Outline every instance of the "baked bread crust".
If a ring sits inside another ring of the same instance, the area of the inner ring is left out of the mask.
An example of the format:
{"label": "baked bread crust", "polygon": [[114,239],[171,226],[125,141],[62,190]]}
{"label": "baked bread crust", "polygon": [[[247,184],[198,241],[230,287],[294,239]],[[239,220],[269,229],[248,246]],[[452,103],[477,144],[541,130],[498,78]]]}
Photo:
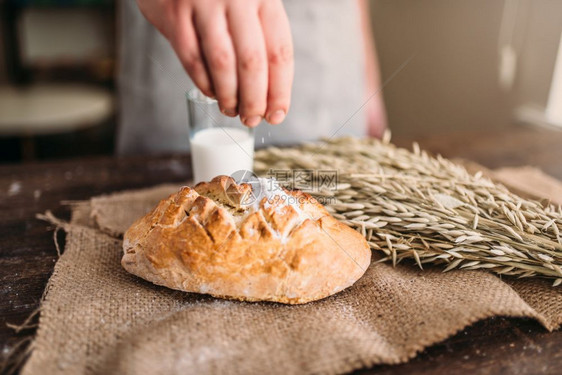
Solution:
{"label": "baked bread crust", "polygon": [[350,286],[363,275],[370,263],[371,253],[367,242],[359,233],[334,219],[325,208],[309,195],[301,192],[283,190],[282,194],[262,198],[258,205],[245,207],[242,203],[253,190],[249,184],[237,184],[229,176],[217,176],[210,182],[200,183],[193,188],[184,187],[177,193],[161,201],[155,209],[135,222],[124,235],[122,266],[129,272],[156,284],[183,291],[209,294],[218,297],[250,301],[264,300],[292,304],[304,303],[324,298]]}

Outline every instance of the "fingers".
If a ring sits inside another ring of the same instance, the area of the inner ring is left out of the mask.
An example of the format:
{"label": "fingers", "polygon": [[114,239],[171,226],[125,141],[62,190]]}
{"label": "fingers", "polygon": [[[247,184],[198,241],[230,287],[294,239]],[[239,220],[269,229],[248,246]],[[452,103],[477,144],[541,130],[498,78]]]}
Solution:
{"label": "fingers", "polygon": [[294,72],[293,53],[293,46],[289,22],[282,4],[280,1],[270,1],[265,2],[260,12],[260,17],[264,34],[266,46],[268,65],[268,85],[266,119],[270,124],[278,124],[283,121],[289,109],[291,96],[291,90]]}
{"label": "fingers", "polygon": [[201,91],[205,95],[211,97],[215,96],[211,82],[200,48],[193,22],[193,14],[191,8],[186,6],[182,6],[183,2],[178,2],[177,10],[175,10],[177,17],[174,37],[170,39],[171,43],[179,58],[182,64],[194,83]]}
{"label": "fingers", "polygon": [[196,27],[201,43],[201,47],[210,76],[215,96],[223,113],[230,116],[236,116],[238,103],[237,96],[237,78],[236,59],[232,42],[229,32],[225,14],[225,10],[220,8],[220,4],[215,6],[208,4],[208,6],[197,9],[194,19]]}
{"label": "fingers", "polygon": [[256,8],[252,11],[241,2],[234,2],[228,11],[227,17],[237,59],[239,112],[242,122],[246,125],[252,127],[257,126],[264,116],[267,107],[268,77],[267,58],[263,33]]}
{"label": "fingers", "polygon": [[238,112],[243,123],[251,127],[257,126],[264,117],[270,124],[277,124],[283,121],[289,109],[294,71],[292,39],[288,20],[281,1],[277,0],[262,1],[261,8],[248,7],[244,2],[215,2],[203,3],[197,7],[186,6],[187,2],[177,2],[176,17],[174,37],[170,39],[183,65],[195,84],[205,95],[216,98],[223,113],[234,117]]}

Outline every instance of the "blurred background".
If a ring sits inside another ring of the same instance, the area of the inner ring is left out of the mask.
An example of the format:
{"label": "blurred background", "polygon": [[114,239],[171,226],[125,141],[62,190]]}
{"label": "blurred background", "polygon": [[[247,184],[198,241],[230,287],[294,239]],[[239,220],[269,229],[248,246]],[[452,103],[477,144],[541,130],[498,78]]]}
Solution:
{"label": "blurred background", "polygon": [[[402,63],[414,54],[412,62],[383,89],[390,127],[394,134],[414,138],[434,133],[460,132],[477,129],[504,129],[514,126],[539,126],[562,130],[562,0],[371,0],[371,16],[383,80],[391,76]],[[113,154],[119,107],[116,97],[119,21],[117,0],[2,0],[0,8],[0,163]]]}

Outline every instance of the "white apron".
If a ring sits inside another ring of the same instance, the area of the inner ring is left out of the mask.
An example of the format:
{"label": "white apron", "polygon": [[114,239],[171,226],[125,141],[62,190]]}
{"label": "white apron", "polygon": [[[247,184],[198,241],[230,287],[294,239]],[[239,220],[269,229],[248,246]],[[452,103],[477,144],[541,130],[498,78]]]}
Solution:
{"label": "white apron", "polygon": [[[359,12],[357,1],[343,0],[285,0],[284,4],[290,21],[294,43],[295,69],[291,108],[284,122],[276,127],[263,122],[256,130],[256,147],[266,144],[290,144],[326,137],[346,135],[365,135],[367,131],[364,113],[360,111],[353,115],[365,101],[364,65]],[[121,0],[120,4],[121,24],[119,82],[120,113],[117,140],[117,153],[122,154],[140,154],[183,151],[188,151],[188,126],[185,94],[193,85],[166,39],[143,17],[133,0]]]}

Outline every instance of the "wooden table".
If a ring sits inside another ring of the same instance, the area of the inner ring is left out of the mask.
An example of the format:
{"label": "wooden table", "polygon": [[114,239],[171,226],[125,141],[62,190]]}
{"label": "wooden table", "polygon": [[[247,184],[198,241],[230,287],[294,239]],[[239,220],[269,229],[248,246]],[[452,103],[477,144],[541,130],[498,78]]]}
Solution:
{"label": "wooden table", "polygon": [[[59,203],[64,200],[84,200],[92,196],[119,190],[145,187],[162,183],[187,181],[191,174],[189,155],[168,155],[155,157],[101,158],[0,166],[0,358],[4,359],[14,346],[23,339],[30,338],[36,331],[32,328],[16,333],[5,323],[20,324],[37,308],[46,283],[53,269],[57,256],[53,241],[53,232],[47,229],[47,224],[35,219],[35,214],[50,209],[59,217],[68,218],[69,209]],[[426,374],[433,373],[456,374],[466,373],[553,374],[562,372],[562,331],[548,333],[536,322],[528,319],[494,318],[476,323],[451,338],[429,348],[408,363],[395,366],[379,366],[359,372],[383,374]],[[421,137],[416,139],[424,149],[450,157],[459,157],[475,161],[489,168],[504,166],[531,165],[540,167],[550,175],[562,180],[562,132],[516,127],[507,131],[458,133],[447,135]],[[398,145],[409,146],[412,140],[404,137],[394,140]],[[59,232],[59,241],[64,241],[64,234]]]}

